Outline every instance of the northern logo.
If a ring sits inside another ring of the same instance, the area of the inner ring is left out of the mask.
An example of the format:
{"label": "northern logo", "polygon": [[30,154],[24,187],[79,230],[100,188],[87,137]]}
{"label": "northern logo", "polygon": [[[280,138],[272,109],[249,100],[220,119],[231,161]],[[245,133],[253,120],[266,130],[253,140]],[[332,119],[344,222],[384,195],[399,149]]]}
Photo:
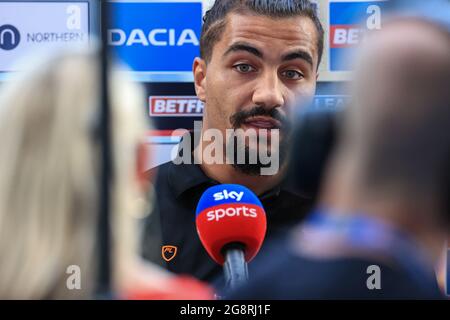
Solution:
{"label": "northern logo", "polygon": [[21,37],[20,38],[20,33],[17,28],[12,25],[8,24],[7,24],[0,26],[0,48],[4,50],[13,50],[19,45]]}

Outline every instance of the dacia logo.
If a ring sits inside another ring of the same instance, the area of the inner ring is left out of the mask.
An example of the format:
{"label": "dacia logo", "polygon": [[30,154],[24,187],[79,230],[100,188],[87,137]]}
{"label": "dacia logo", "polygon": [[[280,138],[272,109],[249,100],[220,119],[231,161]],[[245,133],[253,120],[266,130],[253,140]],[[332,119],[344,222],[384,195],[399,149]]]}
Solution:
{"label": "dacia logo", "polygon": [[11,50],[15,48],[19,45],[20,41],[20,34],[17,28],[12,25],[6,24],[1,26],[0,27],[0,48],[4,50]]}
{"label": "dacia logo", "polygon": [[199,46],[199,41],[195,32],[191,29],[183,29],[180,33],[176,33],[176,29],[164,29],[153,29],[146,33],[141,29],[132,29],[128,35],[125,30],[119,29],[112,29],[108,30],[108,44],[112,46],[130,46],[134,45],[151,46],[182,46],[186,44],[191,44],[195,46]]}
{"label": "dacia logo", "polygon": [[240,201],[242,198],[244,194],[244,192],[243,191],[239,192],[235,191],[228,192],[228,190],[224,189],[223,192],[218,192],[214,194],[213,195],[215,201],[225,200],[229,199],[233,199],[237,201]]}

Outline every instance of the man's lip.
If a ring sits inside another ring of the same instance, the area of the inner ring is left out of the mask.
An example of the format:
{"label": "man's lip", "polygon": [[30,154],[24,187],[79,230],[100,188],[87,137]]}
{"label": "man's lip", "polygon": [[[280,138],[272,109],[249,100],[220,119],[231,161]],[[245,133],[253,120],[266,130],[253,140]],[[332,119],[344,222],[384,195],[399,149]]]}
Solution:
{"label": "man's lip", "polygon": [[281,122],[271,117],[260,116],[256,116],[248,119],[244,122],[245,125],[263,129],[277,129],[281,128]]}

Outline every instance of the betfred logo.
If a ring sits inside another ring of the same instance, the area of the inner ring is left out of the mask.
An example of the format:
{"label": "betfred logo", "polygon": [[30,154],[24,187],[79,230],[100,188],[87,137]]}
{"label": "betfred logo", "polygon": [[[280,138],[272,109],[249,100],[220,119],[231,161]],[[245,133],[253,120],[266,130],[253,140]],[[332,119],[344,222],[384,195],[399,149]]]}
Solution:
{"label": "betfred logo", "polygon": [[152,116],[162,117],[179,116],[202,116],[204,106],[203,102],[199,100],[196,96],[149,96],[149,115]]}
{"label": "betfred logo", "polygon": [[229,192],[229,191],[225,189],[221,192],[218,192],[213,195],[215,201],[217,201],[231,199],[238,201],[240,201],[242,198],[244,194],[244,192],[242,191],[238,193],[239,192],[233,191]]}
{"label": "betfred logo", "polygon": [[356,25],[335,25],[330,27],[330,48],[341,48],[352,47],[360,43],[364,34],[364,30],[360,28]]}
{"label": "betfred logo", "polygon": [[353,61],[353,57],[355,53],[355,48],[363,42],[368,31],[380,30],[382,25],[382,9],[387,2],[383,0],[377,0],[367,1],[361,0],[355,1],[341,0],[329,1],[329,53],[328,57],[329,61],[329,71],[351,71],[354,66]]}
{"label": "betfred logo", "polygon": [[216,207],[216,209],[208,211],[206,214],[207,218],[207,221],[211,221],[215,220],[217,222],[225,217],[238,217],[257,218],[257,210],[255,207],[251,207],[244,205],[240,206],[234,206],[220,207]]}
{"label": "betfred logo", "polygon": [[357,45],[361,42],[365,31],[370,30],[377,30],[381,29],[381,7],[375,3],[371,2],[361,2],[359,3],[334,3],[330,4],[330,9],[332,13],[330,25],[330,48],[345,48]]}

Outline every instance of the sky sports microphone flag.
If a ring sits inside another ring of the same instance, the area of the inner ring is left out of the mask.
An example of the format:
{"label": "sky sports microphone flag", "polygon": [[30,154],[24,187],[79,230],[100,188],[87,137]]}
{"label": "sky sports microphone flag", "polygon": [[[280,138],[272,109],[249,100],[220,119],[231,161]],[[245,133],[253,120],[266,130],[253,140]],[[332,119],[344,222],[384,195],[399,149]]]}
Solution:
{"label": "sky sports microphone flag", "polygon": [[240,243],[244,246],[245,256],[245,261],[248,262],[255,257],[259,250],[265,237],[266,229],[266,217],[265,212],[261,203],[255,194],[247,188],[243,186],[235,184],[222,184],[211,187],[205,191],[199,201],[196,212],[196,221],[197,231],[202,243],[209,254],[218,264],[223,265],[225,261],[222,251],[227,245],[234,243]]}

